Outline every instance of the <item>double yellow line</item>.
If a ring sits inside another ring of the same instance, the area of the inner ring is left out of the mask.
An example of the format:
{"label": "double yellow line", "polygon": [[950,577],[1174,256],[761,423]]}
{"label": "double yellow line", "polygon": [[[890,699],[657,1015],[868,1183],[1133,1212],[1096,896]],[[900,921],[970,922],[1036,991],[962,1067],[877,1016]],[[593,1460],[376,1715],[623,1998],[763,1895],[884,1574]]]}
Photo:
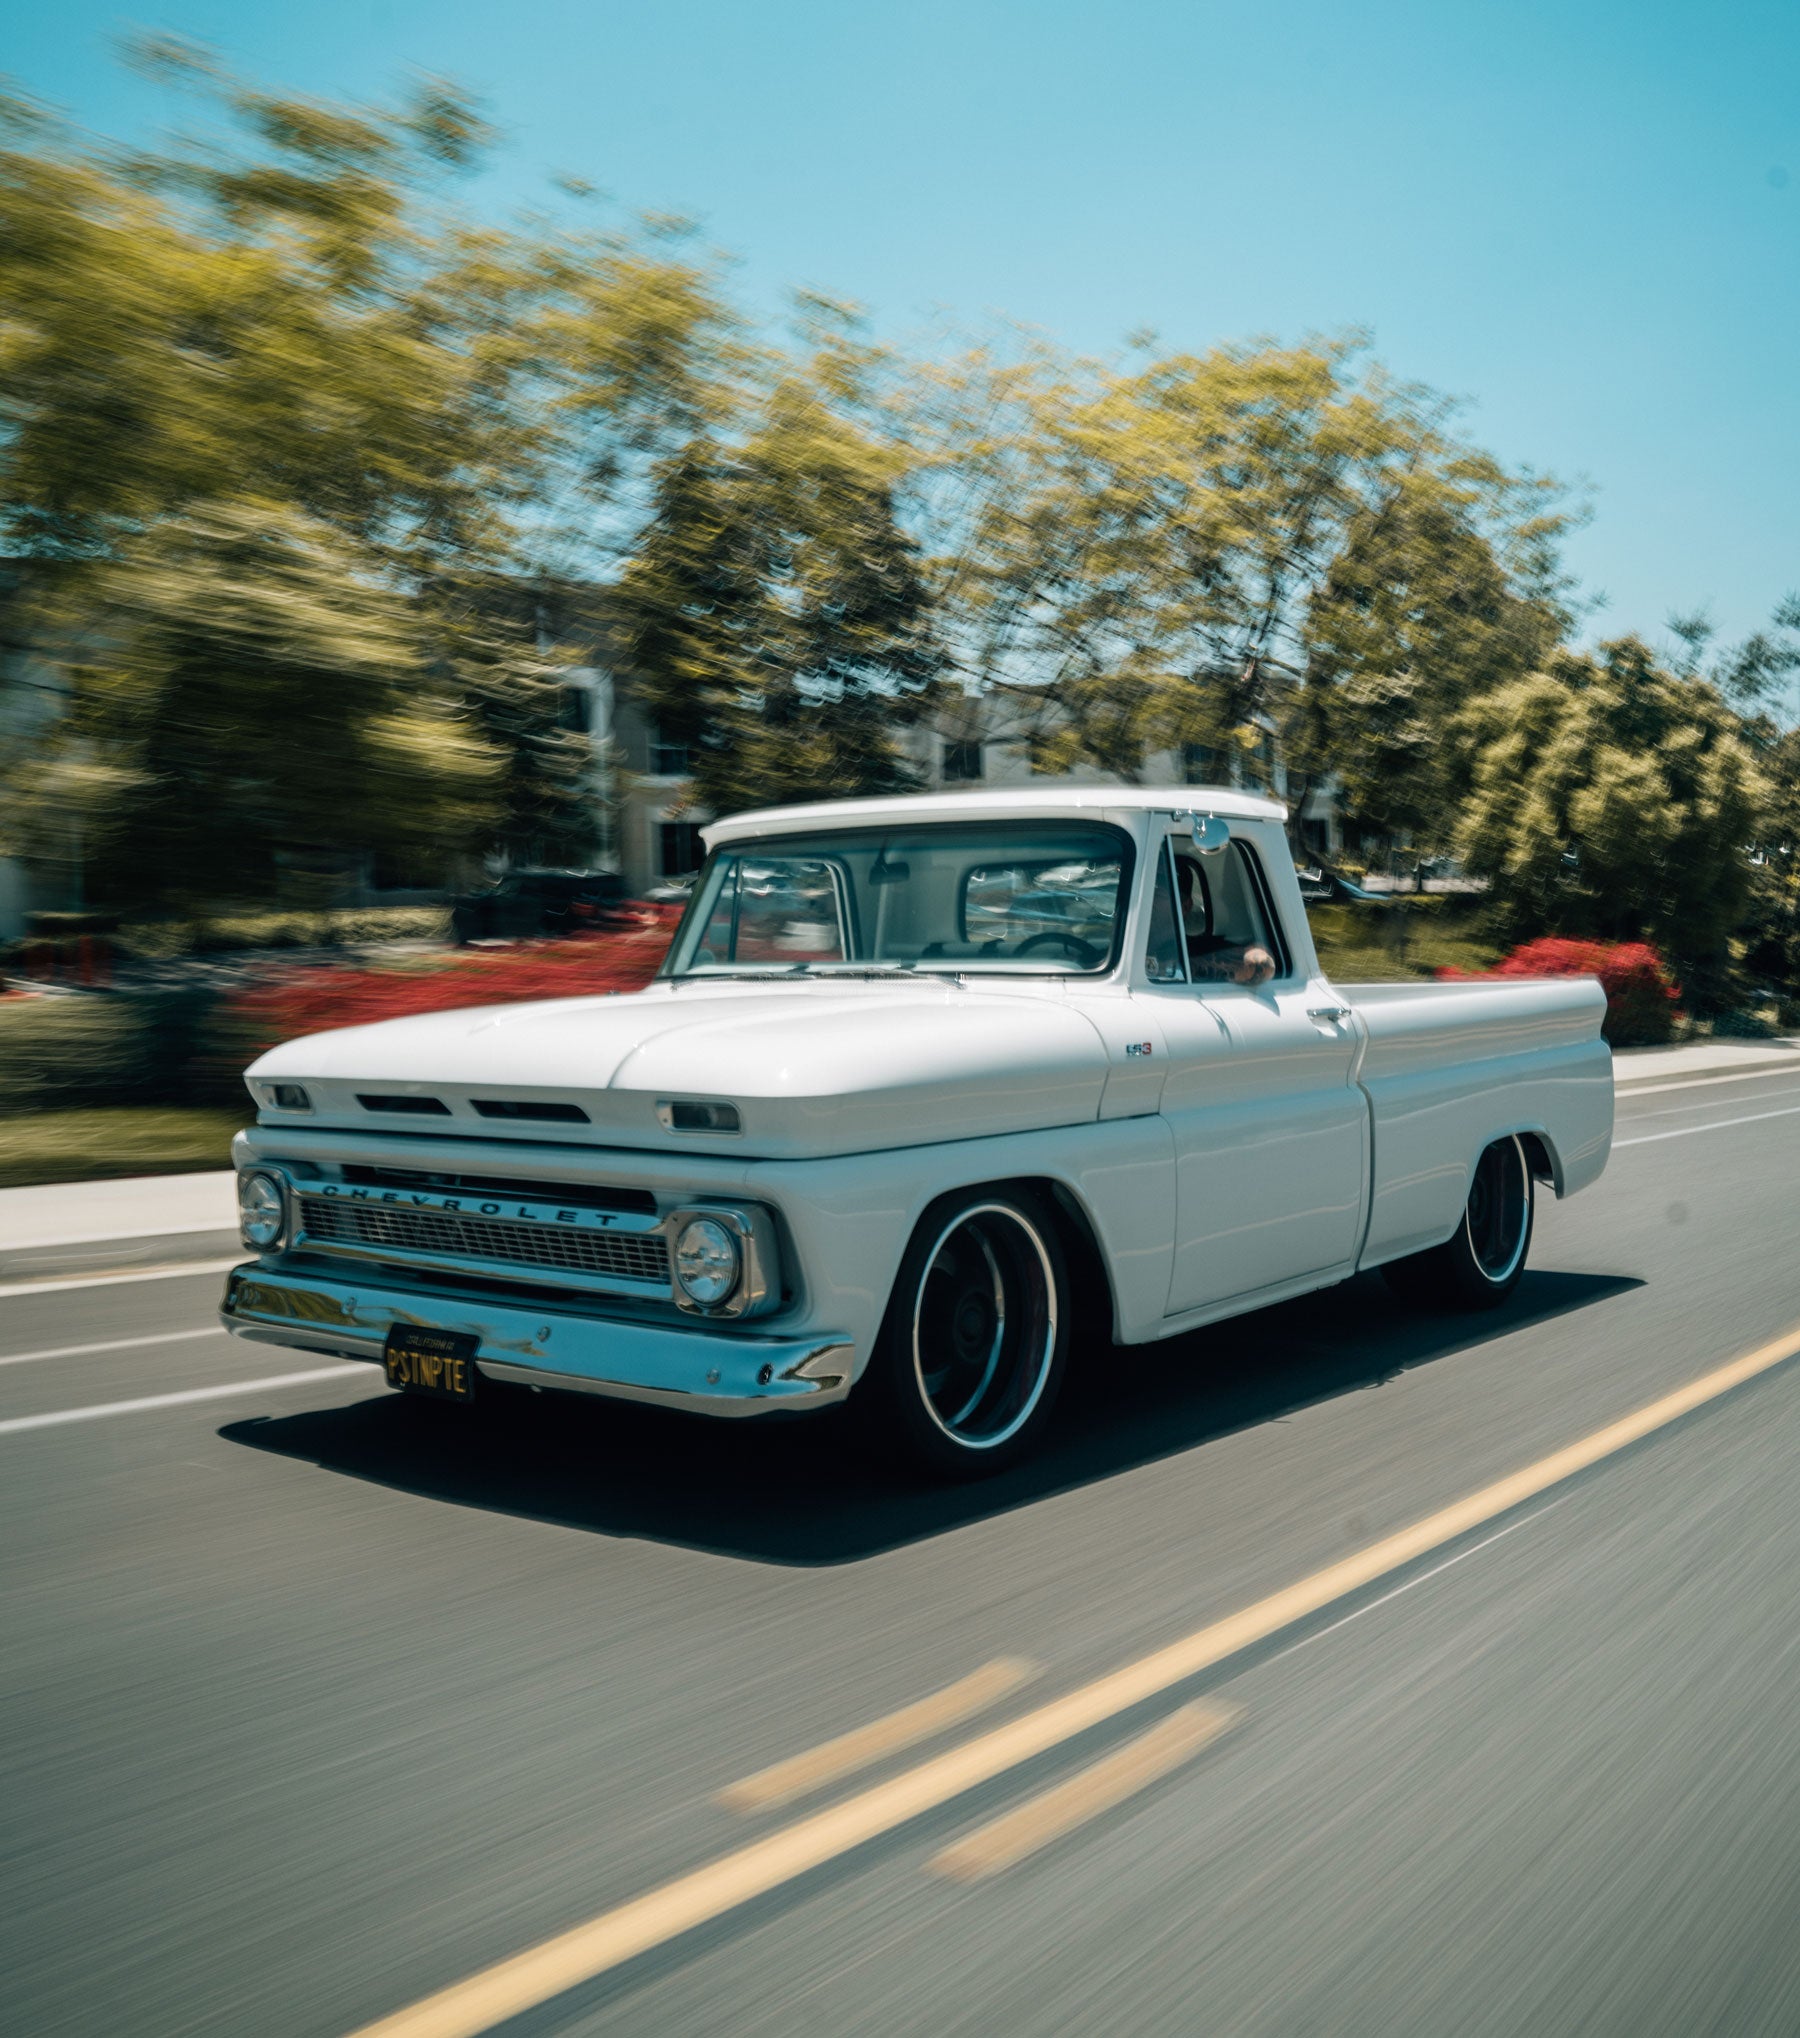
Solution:
{"label": "double yellow line", "polygon": [[1154,1698],[1516,1507],[1800,1353],[1800,1331],[1793,1331],[1339,1562],[884,1782],[734,1851],[366,2027],[352,2038],[470,2038],[758,1898]]}

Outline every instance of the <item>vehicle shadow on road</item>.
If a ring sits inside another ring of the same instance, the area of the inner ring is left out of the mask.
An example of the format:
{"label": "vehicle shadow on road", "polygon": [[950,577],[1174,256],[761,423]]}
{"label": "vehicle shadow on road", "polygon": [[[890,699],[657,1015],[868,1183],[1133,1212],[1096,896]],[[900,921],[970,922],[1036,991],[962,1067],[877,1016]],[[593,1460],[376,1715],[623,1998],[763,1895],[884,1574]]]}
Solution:
{"label": "vehicle shadow on road", "polygon": [[523,1396],[463,1410],[385,1394],[338,1409],[234,1422],[219,1432],[225,1439],[435,1500],[557,1523],[609,1537],[647,1539],[779,1565],[818,1566],[851,1562],[1161,1459],[1483,1345],[1528,1326],[1590,1307],[1643,1285],[1634,1278],[1533,1270],[1502,1309],[1478,1317],[1421,1315],[1397,1304],[1375,1276],[1154,1346],[1082,1354],[1045,1450],[1028,1465],[967,1487],[915,1487],[863,1457],[838,1416],[723,1422],[579,1396]]}

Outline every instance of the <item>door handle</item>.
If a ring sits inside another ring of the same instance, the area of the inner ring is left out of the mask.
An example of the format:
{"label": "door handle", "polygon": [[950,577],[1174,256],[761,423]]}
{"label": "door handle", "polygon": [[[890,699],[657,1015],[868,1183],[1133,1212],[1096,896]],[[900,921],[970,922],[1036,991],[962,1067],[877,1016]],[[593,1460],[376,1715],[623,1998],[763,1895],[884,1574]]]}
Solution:
{"label": "door handle", "polygon": [[1332,1023],[1340,1023],[1352,1017],[1353,1008],[1343,1005],[1330,1005],[1307,1009],[1307,1016],[1313,1020]]}

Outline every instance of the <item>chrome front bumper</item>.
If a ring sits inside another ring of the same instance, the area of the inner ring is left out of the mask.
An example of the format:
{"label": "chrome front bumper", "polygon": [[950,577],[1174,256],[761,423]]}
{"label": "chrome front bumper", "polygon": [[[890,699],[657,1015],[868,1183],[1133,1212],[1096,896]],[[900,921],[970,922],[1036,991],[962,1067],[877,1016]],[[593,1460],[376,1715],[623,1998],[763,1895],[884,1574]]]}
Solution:
{"label": "chrome front bumper", "polygon": [[378,1269],[349,1274],[272,1270],[253,1260],[229,1273],[219,1317],[226,1330],[245,1339],[381,1363],[388,1330],[395,1324],[420,1324],[477,1338],[476,1371],[495,1380],[610,1396],[717,1415],[737,1416],[822,1407],[846,1397],[854,1370],[854,1348],[848,1339],[828,1334],[769,1336],[735,1328],[707,1329],[684,1323],[665,1325],[411,1287]]}

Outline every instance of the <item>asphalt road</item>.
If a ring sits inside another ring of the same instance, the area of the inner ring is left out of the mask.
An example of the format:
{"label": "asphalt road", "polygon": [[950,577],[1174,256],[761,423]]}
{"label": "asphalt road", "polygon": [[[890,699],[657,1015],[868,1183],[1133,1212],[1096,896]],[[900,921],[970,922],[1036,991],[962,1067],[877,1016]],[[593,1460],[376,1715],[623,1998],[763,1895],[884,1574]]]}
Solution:
{"label": "asphalt road", "polygon": [[[209,1331],[217,1274],[0,1295],[0,2029],[10,2034],[344,2034],[643,1895],[1281,1590],[1800,1325],[1800,1083],[1777,1074],[1627,1100],[1611,1171],[1592,1192],[1541,1210],[1531,1269],[1508,1308],[1481,1320],[1408,1314],[1372,1279],[1154,1350],[1092,1356],[1051,1454],[1029,1471],[970,1492],[908,1493],[872,1478],[829,1423],[725,1426],[546,1398],[473,1420],[390,1396],[368,1369],[242,1346]],[[1761,1376],[1193,1676],[626,1958],[497,2027],[524,2034],[1067,2033],[1783,2033],[1800,2032],[1800,1361]],[[938,1852],[1198,1703],[1230,1710],[1230,1728],[1127,1799],[984,1880],[947,1880]],[[1037,1665],[1036,1678],[971,1718],[795,1804],[746,1815],[717,1800],[733,1782],[939,1691],[1000,1658]]]}

